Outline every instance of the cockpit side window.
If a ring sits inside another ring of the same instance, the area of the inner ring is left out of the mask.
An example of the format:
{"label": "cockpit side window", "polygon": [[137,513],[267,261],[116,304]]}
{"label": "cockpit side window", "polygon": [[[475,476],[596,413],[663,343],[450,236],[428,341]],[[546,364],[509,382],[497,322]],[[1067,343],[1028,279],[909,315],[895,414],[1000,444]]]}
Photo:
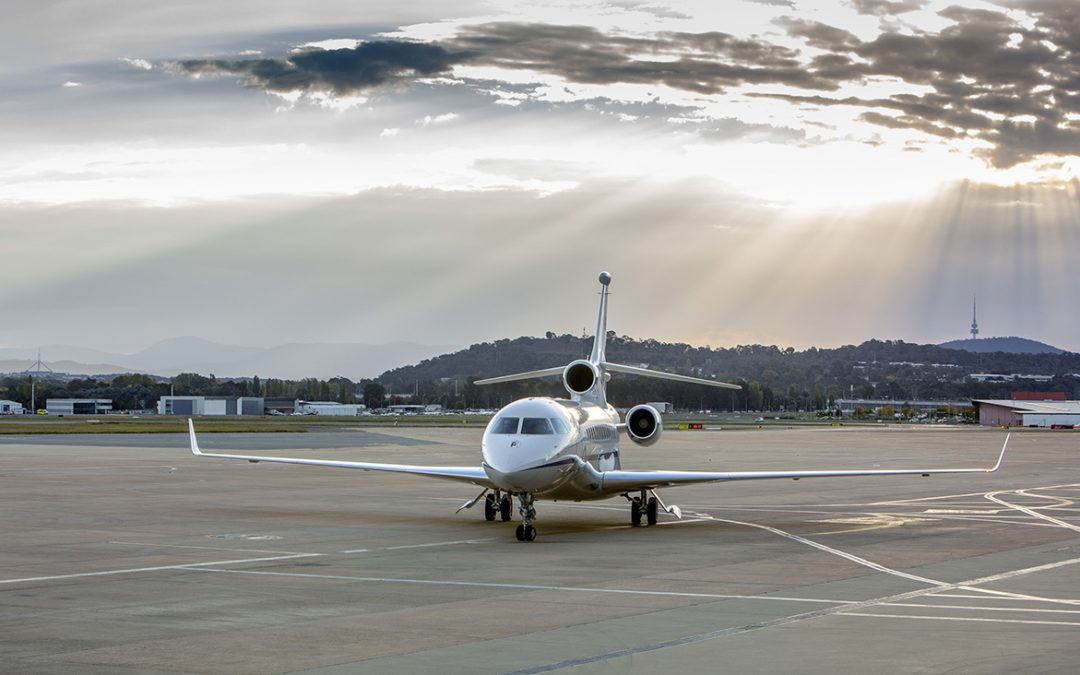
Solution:
{"label": "cockpit side window", "polygon": [[566,434],[570,432],[569,426],[564,420],[558,417],[554,417],[556,418],[551,418],[551,422],[555,429],[555,433],[560,434]]}
{"label": "cockpit side window", "polygon": [[518,430],[519,418],[517,417],[502,417],[497,419],[492,428],[492,433],[499,434],[516,434]]}
{"label": "cockpit side window", "polygon": [[549,435],[554,434],[551,422],[546,418],[524,418],[522,425],[522,434],[535,435]]}

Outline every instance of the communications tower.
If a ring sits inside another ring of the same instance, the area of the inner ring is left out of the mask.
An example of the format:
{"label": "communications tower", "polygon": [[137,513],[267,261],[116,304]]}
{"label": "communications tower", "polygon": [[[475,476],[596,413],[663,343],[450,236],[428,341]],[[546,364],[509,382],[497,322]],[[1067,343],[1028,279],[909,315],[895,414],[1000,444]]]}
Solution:
{"label": "communications tower", "polygon": [[970,331],[972,340],[976,339],[979,332],[976,317],[976,299],[973,295],[973,318]]}

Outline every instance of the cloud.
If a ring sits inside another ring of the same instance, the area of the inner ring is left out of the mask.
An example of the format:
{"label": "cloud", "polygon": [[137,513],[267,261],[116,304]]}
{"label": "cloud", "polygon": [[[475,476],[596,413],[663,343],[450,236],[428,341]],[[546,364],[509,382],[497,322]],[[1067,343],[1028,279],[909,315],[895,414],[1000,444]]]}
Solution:
{"label": "cloud", "polygon": [[[827,51],[835,61],[834,76],[845,81],[891,78],[930,89],[924,94],[900,94],[874,99],[783,96],[792,102],[863,107],[862,120],[894,129],[910,129],[942,137],[977,141],[982,147],[977,152],[994,167],[1007,168],[1045,154],[1072,155],[1080,148],[1080,124],[1073,118],[1080,109],[1080,44],[1075,39],[1080,23],[1070,1],[1041,0],[1012,3],[1035,20],[1030,28],[1002,12],[952,6],[939,14],[954,23],[939,32],[907,34],[887,30],[872,40],[862,41],[851,34],[822,24],[791,20],[779,22],[793,36],[804,38],[810,45]],[[818,77],[829,77],[831,72],[821,69]],[[883,114],[882,110],[897,111],[896,115]]]}
{"label": "cloud", "polygon": [[359,44],[355,48],[331,49],[309,49],[279,58],[186,60],[178,63],[182,71],[192,75],[232,75],[241,77],[246,85],[277,93],[302,92],[308,93],[328,92],[338,96],[353,95],[378,86],[407,81],[416,77],[428,77],[447,73],[463,56],[450,53],[438,45],[403,41],[373,41]]}
{"label": "cloud", "polygon": [[[500,92],[502,80],[521,86],[521,76],[544,82],[515,94],[512,103],[533,99],[551,105],[606,96],[589,90],[589,86],[656,86],[683,93],[702,110],[728,96],[729,109],[715,115],[721,128],[731,116],[730,97],[771,98],[814,112],[843,106],[852,110],[848,119],[884,129],[917,132],[982,158],[989,166],[1004,169],[1045,156],[1070,156],[1080,151],[1080,40],[1080,17],[1072,0],[1011,0],[1000,11],[951,6],[937,13],[946,26],[933,32],[883,22],[881,32],[869,38],[821,21],[783,15],[772,22],[797,43],[779,44],[758,35],[743,37],[716,31],[696,33],[672,31],[636,34],[602,30],[592,26],[513,22],[494,22],[459,26],[453,36],[435,42],[371,41],[349,49],[308,49],[279,58],[191,60],[178,64],[189,75],[238,75],[246,85],[277,93],[321,93],[339,97],[420,78],[444,76],[479,91]],[[925,9],[925,0],[854,0],[854,10],[883,17]],[[454,76],[454,66],[466,66],[482,76]],[[880,143],[879,136],[863,135],[862,143]]]}
{"label": "cloud", "polygon": [[928,4],[928,0],[850,0],[858,13],[867,15],[882,16],[893,16],[919,10]]}
{"label": "cloud", "polygon": [[704,94],[721,94],[727,88],[746,83],[776,83],[805,88],[833,88],[831,82],[817,78],[814,72],[800,64],[797,51],[759,39],[745,39],[721,32],[690,33],[666,32],[646,37],[611,35],[589,26],[581,26],[499,22],[465,27],[454,38],[440,42],[450,50],[470,53],[469,64],[549,73],[580,84],[631,84],[664,85],[675,89]]}

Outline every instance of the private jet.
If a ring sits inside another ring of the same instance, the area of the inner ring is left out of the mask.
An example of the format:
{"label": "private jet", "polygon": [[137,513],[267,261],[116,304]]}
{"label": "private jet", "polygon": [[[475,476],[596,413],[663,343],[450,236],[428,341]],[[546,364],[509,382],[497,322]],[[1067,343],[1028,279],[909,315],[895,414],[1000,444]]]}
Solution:
{"label": "private jet", "polygon": [[619,444],[622,433],[635,445],[651,446],[660,438],[663,426],[660,413],[650,404],[633,405],[621,420],[618,411],[607,401],[606,386],[613,373],[664,379],[696,385],[734,389],[739,385],[609,362],[606,355],[608,289],[613,278],[606,272],[600,273],[600,306],[591,355],[563,366],[479,380],[475,384],[485,385],[544,377],[560,377],[570,398],[531,397],[517,400],[499,410],[487,425],[481,441],[481,462],[479,466],[423,466],[205,452],[199,449],[193,422],[189,419],[190,452],[199,457],[333,467],[404,473],[471,484],[482,488],[481,493],[461,506],[458,512],[483,501],[486,521],[510,521],[515,497],[521,520],[515,531],[518,541],[533,541],[537,537],[535,499],[576,501],[595,500],[621,496],[629,501],[631,525],[656,524],[660,510],[681,519],[679,506],[664,504],[656,490],[662,488],[703,483],[755,479],[915,475],[994,472],[1000,467],[1008,441],[1007,437],[996,464],[992,468],[753,471],[624,470],[621,466]]}

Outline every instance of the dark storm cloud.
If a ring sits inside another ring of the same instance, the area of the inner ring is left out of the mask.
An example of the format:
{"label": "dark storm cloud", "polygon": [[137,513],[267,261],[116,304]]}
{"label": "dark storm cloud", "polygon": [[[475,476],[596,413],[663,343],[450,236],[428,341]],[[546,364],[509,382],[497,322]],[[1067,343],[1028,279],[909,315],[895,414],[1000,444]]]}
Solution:
{"label": "dark storm cloud", "polygon": [[[932,89],[921,95],[895,95],[885,99],[831,99],[821,96],[784,98],[794,101],[824,106],[839,105],[867,108],[860,119],[886,127],[911,129],[945,138],[972,138],[986,143],[985,158],[994,166],[1005,168],[1043,154],[1072,155],[1080,148],[1080,126],[1066,116],[1080,111],[1080,18],[1071,0],[1037,0],[1010,4],[1036,18],[1034,26],[1026,29],[1003,12],[952,6],[939,14],[954,23],[938,33],[903,34],[889,30],[869,41],[859,40],[848,32],[815,23],[791,20],[777,22],[793,36],[807,40],[807,44],[826,51],[833,60],[832,68],[818,67],[817,76],[824,79],[834,76],[853,83],[886,76]],[[869,9],[875,3],[861,3],[861,8]]]}
{"label": "dark storm cloud", "polygon": [[814,71],[799,61],[797,51],[760,40],[738,38],[722,32],[695,33],[667,32],[650,37],[630,37],[606,34],[589,26],[545,25],[503,22],[466,27],[454,38],[440,43],[451,51],[470,53],[469,63],[512,69],[534,70],[556,75],[580,84],[609,84],[620,83],[658,85],[704,94],[720,94],[728,87],[749,83],[777,83],[804,88],[833,88],[831,81],[819,79]]}
{"label": "dark storm cloud", "polygon": [[438,45],[399,41],[377,41],[363,43],[352,49],[309,49],[282,58],[191,60],[179,62],[180,69],[190,74],[238,75],[250,86],[281,93],[300,91],[305,92],[326,91],[338,95],[354,94],[371,88],[416,77],[431,76],[446,73],[463,55],[450,53]]}
{"label": "dark storm cloud", "polygon": [[[229,74],[242,77],[247,84],[277,92],[326,91],[341,95],[424,76],[451,74],[455,65],[465,64],[552,74],[574,83],[600,85],[622,83],[663,86],[704,95],[721,95],[735,88],[781,86],[807,92],[803,95],[742,90],[743,95],[769,96],[816,107],[850,106],[860,120],[886,128],[915,130],[945,139],[969,139],[981,142],[983,157],[995,167],[1008,167],[1043,154],[1072,155],[1080,148],[1080,124],[1071,118],[1080,112],[1080,15],[1073,0],[1001,0],[1002,11],[951,6],[939,14],[951,23],[935,34],[885,25],[877,36],[866,41],[850,31],[818,21],[787,17],[776,19],[775,24],[806,46],[803,50],[776,44],[759,36],[739,37],[721,32],[661,32],[645,36],[607,33],[590,26],[498,22],[461,27],[454,37],[435,43],[381,41],[364,43],[354,49],[308,50],[281,58],[186,61],[179,65],[189,73]],[[894,80],[928,89],[923,94],[906,93],[871,99],[829,97],[844,86]],[[915,10],[926,4],[920,0],[853,0],[857,11],[883,16]],[[1020,9],[1033,19],[1024,26],[1005,12],[1006,8]]]}
{"label": "dark storm cloud", "polygon": [[851,0],[851,4],[855,7],[856,11],[861,14],[879,16],[894,16],[918,10],[928,4],[927,0]]}
{"label": "dark storm cloud", "polygon": [[[469,54],[468,63],[552,73],[572,82],[586,84],[626,83],[656,85],[715,96],[744,85],[780,85],[808,91],[808,95],[774,94],[770,96],[823,107],[839,105],[863,108],[859,119],[884,127],[916,130],[945,139],[973,139],[984,143],[983,156],[991,164],[1002,169],[1044,154],[1074,154],[1080,145],[1080,126],[1067,116],[1080,110],[1080,16],[1071,0],[1035,0],[1011,4],[1036,19],[1033,27],[1025,27],[1002,11],[950,7],[939,14],[952,23],[938,33],[887,30],[867,41],[848,31],[822,22],[786,17],[774,22],[814,52],[806,53],[756,37],[744,38],[724,33],[659,33],[645,37],[607,34],[591,27],[501,23],[464,27],[455,38],[439,43],[449,51]],[[893,79],[930,89],[924,94],[898,94],[881,99],[831,98],[825,95],[846,85]],[[919,9],[925,2],[878,2],[864,0],[855,4],[858,11],[885,16]]]}

